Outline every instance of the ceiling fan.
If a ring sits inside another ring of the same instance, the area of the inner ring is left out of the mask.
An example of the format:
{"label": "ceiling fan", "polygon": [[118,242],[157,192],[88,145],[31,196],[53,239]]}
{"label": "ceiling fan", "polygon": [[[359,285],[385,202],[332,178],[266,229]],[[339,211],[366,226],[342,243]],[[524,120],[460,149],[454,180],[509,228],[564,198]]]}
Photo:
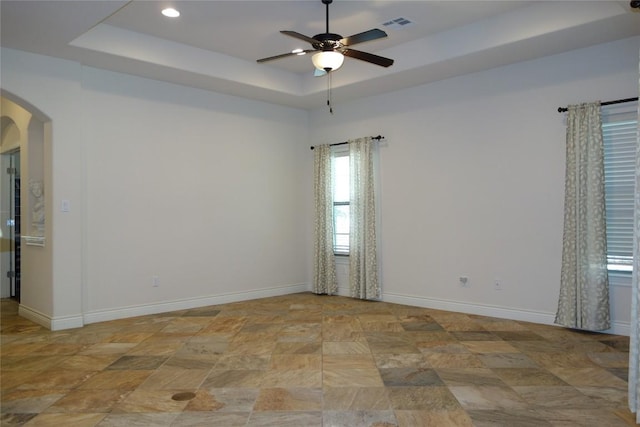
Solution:
{"label": "ceiling fan", "polygon": [[373,54],[353,49],[349,46],[386,37],[388,36],[384,31],[377,29],[373,29],[343,38],[340,34],[329,33],[329,6],[334,0],[321,0],[326,6],[326,32],[309,37],[294,31],[280,31],[281,33],[301,40],[310,43],[313,49],[301,50],[299,49],[292,52],[260,59],[256,61],[260,63],[296,55],[303,55],[307,53],[316,52],[312,58],[313,63],[317,70],[328,73],[337,70],[342,64],[345,56],[360,60],[384,67],[390,67],[394,62],[394,60]]}

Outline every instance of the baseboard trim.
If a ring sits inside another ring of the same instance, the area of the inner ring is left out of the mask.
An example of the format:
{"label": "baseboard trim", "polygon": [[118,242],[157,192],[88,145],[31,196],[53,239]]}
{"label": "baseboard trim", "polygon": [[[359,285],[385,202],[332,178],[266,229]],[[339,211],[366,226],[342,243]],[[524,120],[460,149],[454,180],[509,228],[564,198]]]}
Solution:
{"label": "baseboard trim", "polygon": [[501,318],[512,320],[517,320],[543,324],[552,324],[555,318],[555,314],[549,313],[481,304],[424,297],[390,293],[383,293],[383,301],[416,306],[435,309]]}
{"label": "baseboard trim", "polygon": [[192,298],[131,306],[122,307],[113,309],[99,310],[91,311],[84,314],[83,318],[85,324],[107,321],[125,318],[161,313],[227,303],[284,295],[309,291],[309,286],[306,284],[291,285],[248,291],[228,293]]}
{"label": "baseboard trim", "polygon": [[81,315],[71,316],[51,317],[39,311],[21,304],[20,303],[18,310],[19,316],[23,317],[53,331],[83,327],[83,319]]}
{"label": "baseboard trim", "polygon": [[[311,291],[308,284],[297,284],[257,290],[221,294],[202,297],[123,307],[114,309],[100,310],[88,312],[83,315],[55,317],[48,316],[39,311],[21,304],[18,310],[19,315],[53,331],[82,327],[87,324],[119,319],[200,307],[290,294]],[[529,322],[541,324],[554,325],[555,314],[544,312],[456,301],[393,293],[383,293],[382,301],[412,306],[428,308]],[[601,332],[619,335],[630,336],[630,322],[613,322],[611,329]],[[349,289],[340,287],[337,291],[337,295],[349,297]]]}
{"label": "baseboard trim", "polygon": [[[543,324],[558,326],[554,324],[555,314],[547,312],[527,310],[465,302],[422,297],[392,293],[383,293],[382,301],[406,305],[428,308],[479,315]],[[611,334],[629,336],[630,332],[630,322],[613,322],[611,329],[599,332]],[[339,290],[339,295],[344,294]]]}
{"label": "baseboard trim", "polygon": [[608,333],[616,335],[629,336],[630,336],[630,323],[628,322],[613,322],[613,327],[606,331],[604,331],[604,333]]}

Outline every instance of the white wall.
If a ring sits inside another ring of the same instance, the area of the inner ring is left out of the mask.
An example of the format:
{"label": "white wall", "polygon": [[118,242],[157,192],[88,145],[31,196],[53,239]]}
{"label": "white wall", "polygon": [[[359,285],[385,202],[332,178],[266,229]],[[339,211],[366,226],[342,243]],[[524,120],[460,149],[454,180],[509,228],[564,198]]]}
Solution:
{"label": "white wall", "polygon": [[[1,49],[2,90],[27,103],[23,106],[44,123],[44,151],[45,201],[47,205],[46,246],[47,258],[51,260],[52,274],[46,280],[40,274],[36,284],[30,286],[27,279],[22,281],[22,298],[21,313],[28,313],[33,319],[55,329],[76,326],[81,319],[81,274],[82,270],[81,257],[81,209],[77,209],[63,215],[51,206],[64,198],[81,202],[82,181],[80,172],[82,168],[80,127],[77,119],[81,111],[80,64],[8,49]],[[26,257],[37,248],[30,248],[23,253]],[[24,277],[28,279],[30,271],[23,271]],[[55,122],[55,126],[49,127],[48,120]]]}
{"label": "white wall", "polygon": [[[306,218],[300,215],[298,207],[307,190],[298,179],[304,169],[308,146],[308,114],[302,111],[85,67],[76,63],[2,48],[2,89],[40,109],[52,120],[52,140],[49,145],[53,168],[52,186],[53,202],[52,235],[47,244],[54,248],[53,295],[48,299],[52,308],[39,310],[40,320],[57,329],[102,320],[269,295],[306,290],[305,239]],[[61,200],[70,200],[70,213],[61,212]],[[158,276],[159,287],[152,287],[152,276]],[[26,294],[30,283],[22,283]]]}
{"label": "white wall", "polygon": [[[381,148],[382,273],[384,300],[551,323],[558,293],[562,234],[564,160],[564,122],[556,108],[570,103],[637,96],[637,38],[496,69],[344,104],[336,90],[333,117],[323,108],[307,112],[80,66],[76,63],[2,48],[2,88],[42,110],[51,120],[52,140],[48,146],[52,163],[52,205],[53,288],[49,316],[54,326],[66,327],[80,323],[306,289],[312,277],[312,154],[310,145],[381,133],[388,138]],[[622,329],[628,322],[628,287],[613,286],[614,319]],[[61,200],[71,201],[71,212],[60,213]],[[470,288],[459,287],[458,276],[469,276]],[[503,291],[493,291],[494,279],[500,279]],[[152,287],[152,276],[159,278],[159,287]]]}
{"label": "white wall", "polygon": [[[564,115],[557,113],[557,107],[579,102],[616,99],[638,96],[638,37],[473,74],[345,104],[339,103],[339,92],[335,93],[334,116],[323,107],[311,113],[311,140],[313,144],[341,141],[358,136],[383,134],[387,137],[381,148],[381,256],[384,300],[548,323],[553,322],[558,294],[561,259],[564,183]],[[628,328],[630,287],[612,286],[613,318],[620,333]],[[459,276],[469,276],[469,287],[460,287]],[[494,290],[495,279],[500,279],[503,290]]]}
{"label": "white wall", "polygon": [[[306,290],[306,268],[304,262],[304,233],[306,218],[300,216],[297,208],[304,191],[297,178],[305,166],[303,161],[308,149],[307,116],[305,112],[95,69],[85,69],[83,86],[87,209],[86,220],[87,309],[97,319],[103,319],[106,311],[124,307],[194,299],[193,305],[203,305],[202,298],[238,294],[238,298],[256,296],[255,292],[284,287],[283,292],[291,292],[290,286],[300,285]],[[159,287],[152,287],[153,276],[158,277]]]}

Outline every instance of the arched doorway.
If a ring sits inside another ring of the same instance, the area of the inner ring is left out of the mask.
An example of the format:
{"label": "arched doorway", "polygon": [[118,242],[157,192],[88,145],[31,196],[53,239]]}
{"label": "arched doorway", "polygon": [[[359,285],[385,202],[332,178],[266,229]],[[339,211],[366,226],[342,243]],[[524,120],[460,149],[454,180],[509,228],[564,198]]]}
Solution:
{"label": "arched doorway", "polygon": [[49,120],[38,110],[27,103],[3,90],[0,94],[0,228],[0,290],[2,298],[13,298],[29,309],[34,308],[43,313],[51,312],[52,300],[42,304],[42,294],[52,295],[52,247],[46,245],[47,237],[51,233],[47,228],[47,216],[51,217],[51,208],[46,206],[47,195],[51,187],[51,181],[46,164],[49,160],[45,154],[45,143]]}

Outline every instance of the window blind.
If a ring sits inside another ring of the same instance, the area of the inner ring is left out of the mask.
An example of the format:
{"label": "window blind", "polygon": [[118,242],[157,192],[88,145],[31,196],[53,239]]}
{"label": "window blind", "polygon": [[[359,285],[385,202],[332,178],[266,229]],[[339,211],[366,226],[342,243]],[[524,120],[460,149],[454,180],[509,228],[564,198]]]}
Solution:
{"label": "window blind", "polygon": [[618,106],[602,107],[602,127],[604,148],[605,152],[604,159],[606,216],[607,251],[609,270],[632,271],[633,259],[633,234],[635,178],[635,161],[637,138],[637,102],[632,105],[622,108]]}

